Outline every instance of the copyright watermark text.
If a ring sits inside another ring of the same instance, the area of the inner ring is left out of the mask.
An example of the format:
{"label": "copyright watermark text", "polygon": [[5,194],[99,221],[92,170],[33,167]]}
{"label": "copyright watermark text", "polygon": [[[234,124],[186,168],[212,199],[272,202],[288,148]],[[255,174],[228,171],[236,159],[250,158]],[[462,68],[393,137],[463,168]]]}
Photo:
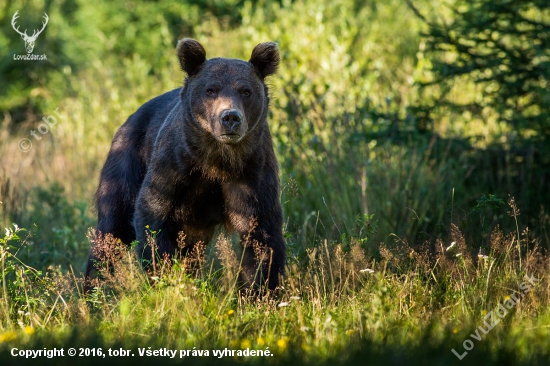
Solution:
{"label": "copyright watermark text", "polygon": [[191,349],[178,349],[174,350],[166,348],[155,349],[151,347],[143,348],[138,348],[136,353],[133,349],[116,348],[116,349],[111,348],[105,349],[100,347],[96,348],[71,348],[37,349],[39,350],[12,348],[11,353],[12,357],[36,358],[40,358],[44,357],[48,358],[61,357],[97,357],[101,358],[112,357],[154,357],[175,358],[198,357],[213,357],[217,358],[230,357],[271,357],[275,355],[266,347],[262,349],[253,349],[249,348],[236,350],[227,348],[210,350],[208,349],[198,349],[194,347]]}
{"label": "copyright watermark text", "polygon": [[[38,131],[34,130],[31,130],[30,135],[32,137],[36,140],[41,140],[43,135],[47,134],[53,126],[55,126],[58,122],[57,118],[63,119],[62,118],[58,111],[59,107],[54,110],[54,113],[57,117],[50,115],[41,119],[45,122],[39,124],[37,128]],[[29,152],[32,148],[32,140],[29,138],[22,138],[18,144],[20,151],[25,152]]]}
{"label": "copyright watermark text", "polygon": [[[516,291],[505,297],[504,303],[499,303],[497,307],[486,314],[484,318],[484,323],[475,330],[474,334],[470,334],[470,338],[477,341],[481,341],[483,336],[489,333],[508,313],[511,309],[519,303],[524,296],[530,292],[532,287],[538,282],[541,281],[533,276],[529,277],[525,275],[525,282],[522,282],[519,287],[519,291]],[[456,357],[461,360],[475,347],[474,342],[470,339],[465,339],[462,345],[465,351],[462,353],[457,352],[454,348],[451,350]]]}

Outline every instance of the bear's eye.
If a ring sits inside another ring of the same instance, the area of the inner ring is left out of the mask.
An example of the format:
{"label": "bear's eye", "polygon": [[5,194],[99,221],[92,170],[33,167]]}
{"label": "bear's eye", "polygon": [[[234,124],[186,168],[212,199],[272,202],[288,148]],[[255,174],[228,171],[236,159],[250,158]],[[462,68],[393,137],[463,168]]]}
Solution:
{"label": "bear's eye", "polygon": [[209,96],[214,96],[216,92],[215,91],[213,88],[209,88],[206,90],[206,94]]}
{"label": "bear's eye", "polygon": [[244,95],[242,96],[248,97],[252,94],[250,90],[249,89],[245,89],[246,90],[243,90],[242,94]]}

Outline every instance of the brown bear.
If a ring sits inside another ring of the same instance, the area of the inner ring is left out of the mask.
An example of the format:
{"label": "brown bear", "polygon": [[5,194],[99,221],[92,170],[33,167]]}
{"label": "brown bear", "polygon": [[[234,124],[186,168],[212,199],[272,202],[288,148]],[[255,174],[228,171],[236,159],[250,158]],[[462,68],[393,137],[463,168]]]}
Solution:
{"label": "brown bear", "polygon": [[[153,252],[147,240],[147,230],[157,232],[156,248],[160,257],[184,255],[200,242],[206,244],[211,240],[217,227],[223,224],[227,232],[238,232],[243,250],[241,280],[246,286],[257,290],[267,284],[267,288],[275,290],[285,265],[285,244],[282,231],[283,221],[278,176],[278,167],[267,121],[269,98],[265,78],[276,72],[279,62],[279,53],[276,43],[261,43],[255,47],[248,62],[236,59],[216,58],[207,60],[203,46],[195,40],[186,38],[178,42],[177,55],[182,69],[187,75],[183,87],[166,93],[151,100],[139,108],[119,129],[115,135],[105,164],[101,172],[99,185],[96,195],[98,215],[96,239],[109,234],[127,244],[137,239],[138,256],[146,263],[152,260]],[[96,276],[99,263],[97,240],[93,240],[85,275],[86,290],[90,290],[90,280]],[[185,245],[180,245],[183,234]]]}

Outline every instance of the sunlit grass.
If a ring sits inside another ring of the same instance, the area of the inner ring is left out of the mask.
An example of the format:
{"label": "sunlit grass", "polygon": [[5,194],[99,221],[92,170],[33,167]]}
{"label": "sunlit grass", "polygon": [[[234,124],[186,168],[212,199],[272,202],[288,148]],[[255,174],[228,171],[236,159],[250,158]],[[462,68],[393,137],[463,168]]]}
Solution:
{"label": "sunlit grass", "polygon": [[[539,280],[504,319],[478,345],[517,350],[519,361],[527,361],[538,343],[542,350],[548,336],[550,315],[546,306],[550,296],[548,277],[548,259],[536,248],[524,251],[522,264],[514,245],[514,236],[505,235],[497,229],[492,234],[490,252],[476,257],[468,251],[460,230],[456,228],[453,235],[454,243],[432,254],[428,251],[416,251],[405,244],[394,251],[382,250],[382,259],[366,256],[356,241],[347,252],[341,245],[323,243],[308,251],[304,259],[291,258],[282,287],[276,296],[244,297],[234,287],[239,267],[220,267],[215,257],[227,264],[228,256],[238,256],[226,245],[224,236],[218,237],[217,256],[207,256],[201,268],[190,271],[184,265],[162,265],[157,276],[147,276],[139,269],[133,253],[128,250],[106,275],[104,282],[85,298],[81,291],[81,280],[72,273],[63,274],[54,267],[43,274],[33,270],[14,256],[22,242],[13,239],[24,232],[9,231],[1,242],[2,270],[9,282],[2,291],[0,349],[46,342],[51,345],[68,342],[74,328],[81,338],[100,337],[103,347],[118,345],[135,349],[146,346],[174,349],[268,349],[274,354],[272,362],[287,358],[290,354],[299,355],[305,360],[327,360],[335,356],[345,362],[348,354],[361,349],[362,340],[369,339],[375,348],[416,347],[442,344],[459,349],[462,340],[483,323],[487,312],[509,299],[511,293],[519,294],[525,275],[533,276]],[[453,359],[443,353],[440,359]]]}

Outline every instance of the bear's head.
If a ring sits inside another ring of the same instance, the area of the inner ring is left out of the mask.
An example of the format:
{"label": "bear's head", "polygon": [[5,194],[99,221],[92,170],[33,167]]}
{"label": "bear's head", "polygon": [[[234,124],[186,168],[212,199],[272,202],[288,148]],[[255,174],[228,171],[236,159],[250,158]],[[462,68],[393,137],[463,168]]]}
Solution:
{"label": "bear's head", "polygon": [[206,60],[206,53],[202,45],[194,39],[185,38],[178,42],[177,54],[182,70],[188,74],[185,88],[187,107],[191,112],[194,119],[219,142],[225,144],[237,144],[259,124],[266,119],[268,107],[268,91],[263,79],[276,72],[279,62],[279,54],[277,44],[272,42],[258,44],[254,49],[248,62],[236,59],[216,58]]}

